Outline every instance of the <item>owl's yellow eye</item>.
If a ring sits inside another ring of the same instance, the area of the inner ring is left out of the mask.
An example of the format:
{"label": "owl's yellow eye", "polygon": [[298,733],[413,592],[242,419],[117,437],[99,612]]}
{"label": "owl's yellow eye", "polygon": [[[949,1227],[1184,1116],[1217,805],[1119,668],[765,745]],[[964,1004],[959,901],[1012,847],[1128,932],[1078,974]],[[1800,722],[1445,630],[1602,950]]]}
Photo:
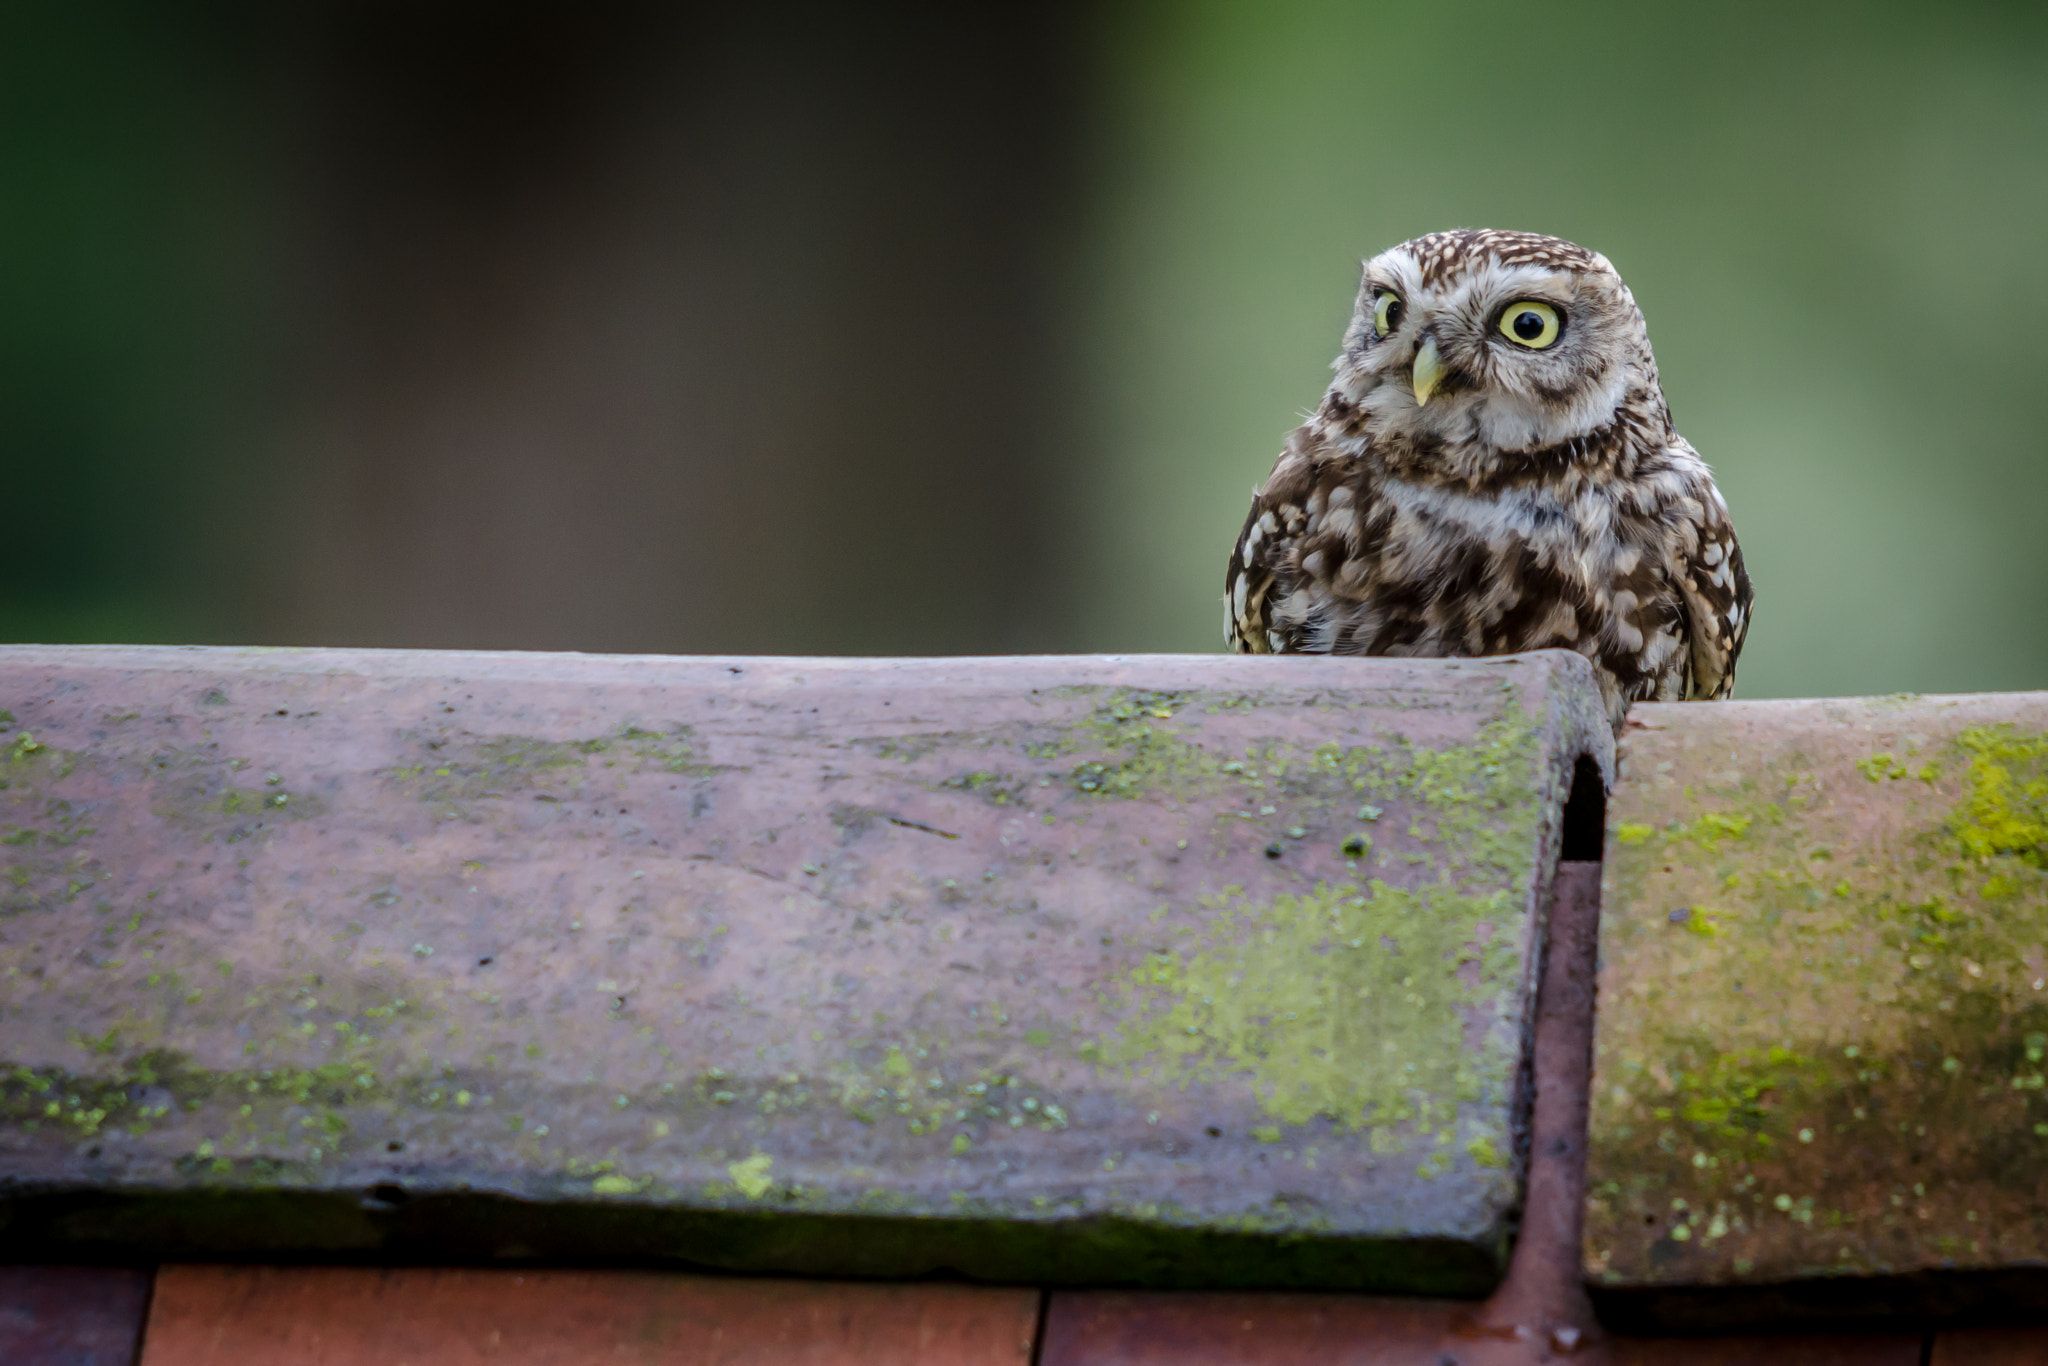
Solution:
{"label": "owl's yellow eye", "polygon": [[1373,314],[1375,333],[1381,337],[1389,336],[1399,327],[1404,311],[1402,300],[1393,292],[1383,292],[1377,297]]}
{"label": "owl's yellow eye", "polygon": [[1541,301],[1523,300],[1511,304],[1502,314],[1499,325],[1502,334],[1532,350],[1546,349],[1556,341],[1561,331],[1561,322],[1555,307]]}

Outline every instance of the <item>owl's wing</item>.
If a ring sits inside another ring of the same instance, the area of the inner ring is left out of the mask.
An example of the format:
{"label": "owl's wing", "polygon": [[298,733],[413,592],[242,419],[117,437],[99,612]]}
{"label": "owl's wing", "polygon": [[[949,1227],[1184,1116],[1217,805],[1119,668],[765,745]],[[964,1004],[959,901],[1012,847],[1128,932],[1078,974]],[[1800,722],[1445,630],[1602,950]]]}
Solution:
{"label": "owl's wing", "polygon": [[1268,600],[1277,576],[1277,566],[1284,564],[1286,534],[1279,519],[1286,510],[1274,507],[1271,497],[1263,490],[1255,495],[1244,525],[1233,546],[1226,577],[1225,636],[1231,651],[1244,654],[1288,652],[1287,646],[1270,633]]}
{"label": "owl's wing", "polygon": [[1732,695],[1737,662],[1749,627],[1753,590],[1725,502],[1710,481],[1690,503],[1692,537],[1680,563],[1680,583],[1688,620],[1692,665],[1688,700],[1721,700]]}
{"label": "owl's wing", "polygon": [[1312,536],[1328,493],[1317,494],[1319,484],[1329,480],[1327,465],[1313,456],[1315,436],[1306,426],[1293,433],[1264,485],[1256,492],[1240,535],[1234,543],[1226,577],[1225,635],[1229,647],[1236,653],[1294,653],[1304,651],[1311,626],[1303,597],[1295,592],[1304,576],[1300,559],[1305,536]]}

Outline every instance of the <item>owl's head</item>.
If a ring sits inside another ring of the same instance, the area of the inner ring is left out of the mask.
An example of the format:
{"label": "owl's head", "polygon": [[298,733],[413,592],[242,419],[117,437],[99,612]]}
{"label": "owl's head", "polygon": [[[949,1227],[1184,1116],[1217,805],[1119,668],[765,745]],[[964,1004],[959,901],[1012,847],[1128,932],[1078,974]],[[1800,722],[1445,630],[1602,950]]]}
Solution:
{"label": "owl's head", "polygon": [[1337,370],[1336,388],[1365,416],[1367,429],[1391,444],[1463,461],[1511,462],[1514,455],[1558,446],[1607,426],[1631,395],[1663,405],[1642,317],[1627,287],[1604,256],[1557,238],[1496,229],[1437,232],[1397,246],[1369,260]]}

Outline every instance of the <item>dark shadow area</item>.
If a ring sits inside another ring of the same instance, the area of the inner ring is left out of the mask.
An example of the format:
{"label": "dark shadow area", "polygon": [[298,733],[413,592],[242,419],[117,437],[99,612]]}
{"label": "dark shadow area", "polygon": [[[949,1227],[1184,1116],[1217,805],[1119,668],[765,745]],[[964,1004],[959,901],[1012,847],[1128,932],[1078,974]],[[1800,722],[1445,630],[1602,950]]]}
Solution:
{"label": "dark shadow area", "polygon": [[622,1201],[528,1200],[478,1191],[416,1193],[398,1204],[344,1193],[255,1193],[69,1191],[16,1195],[0,1204],[0,1261],[29,1258],[87,1264],[193,1261],[244,1261],[278,1265],[522,1265],[660,1267],[681,1270],[908,1280],[961,1279],[998,1283],[1146,1288],[1339,1289],[1370,1283],[1393,1295],[1476,1296],[1498,1283],[1502,1263],[1474,1241],[1426,1237],[1369,1241],[1302,1234],[1203,1230],[1108,1216],[1026,1222],[1002,1219],[772,1213],[740,1209],[683,1211]]}
{"label": "dark shadow area", "polygon": [[1617,1333],[1695,1335],[1766,1331],[1775,1332],[1934,1331],[1965,1326],[2040,1324],[2048,1320],[2048,1268],[2018,1267],[1993,1271],[1930,1271],[1906,1275],[1819,1277],[1775,1285],[1625,1289],[1589,1285],[1600,1322]]}
{"label": "dark shadow area", "polygon": [[1606,789],[1598,763],[1591,756],[1582,756],[1576,761],[1572,784],[1562,816],[1560,861],[1598,863],[1603,859],[1606,803]]}

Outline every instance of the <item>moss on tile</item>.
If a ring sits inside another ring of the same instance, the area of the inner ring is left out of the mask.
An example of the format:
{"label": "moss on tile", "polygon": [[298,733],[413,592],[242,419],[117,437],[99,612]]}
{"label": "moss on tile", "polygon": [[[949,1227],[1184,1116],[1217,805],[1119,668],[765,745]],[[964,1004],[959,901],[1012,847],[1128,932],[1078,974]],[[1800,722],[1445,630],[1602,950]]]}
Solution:
{"label": "moss on tile", "polygon": [[[1705,779],[1684,789],[1624,788],[1617,805],[1619,837],[1610,853],[1587,1249],[1590,1269],[1613,1284],[1711,1283],[1876,1273],[1930,1266],[2004,1266],[2048,1251],[2048,1091],[2038,1079],[2048,1028],[2048,736],[2010,724],[1950,726],[1947,738],[1929,734],[1903,760],[1884,749],[1750,755],[1738,784]],[[1688,796],[1692,815],[1655,819]]]}
{"label": "moss on tile", "polygon": [[1283,894],[1261,904],[1231,897],[1184,942],[1153,954],[1131,976],[1130,1027],[1101,1045],[1103,1059],[1176,1084],[1243,1078],[1264,1112],[1291,1126],[1327,1119],[1341,1132],[1381,1127],[1431,1132],[1474,1102],[1503,1100],[1516,1058],[1500,1050],[1466,1051],[1468,1009],[1512,991],[1520,956],[1506,930],[1514,914],[1506,892],[1474,897],[1444,889],[1399,889],[1375,882],[1320,884],[1306,895]]}
{"label": "moss on tile", "polygon": [[721,766],[703,761],[692,726],[675,724],[656,731],[628,723],[605,735],[582,739],[554,740],[514,734],[477,735],[464,732],[414,735],[417,759],[385,769],[382,776],[425,803],[457,805],[529,791],[554,782],[573,792],[613,770],[638,771],[651,770],[702,777],[719,771]]}
{"label": "moss on tile", "polygon": [[1291,795],[1316,795],[1348,805],[1363,795],[1406,800],[1418,814],[1410,832],[1430,871],[1420,885],[1396,887],[1380,879],[1340,879],[1257,901],[1232,888],[1188,924],[1166,923],[1169,940],[1132,971],[1118,1010],[1130,1023],[1096,1046],[1104,1061],[1181,1085],[1237,1079],[1250,1087],[1263,1111],[1290,1126],[1324,1122],[1343,1132],[1370,1130],[1375,1151],[1404,1152],[1472,1112],[1491,1116],[1461,1139],[1511,1149],[1509,1100],[1521,1052],[1512,1032],[1487,1036],[1503,1008],[1522,999],[1527,927],[1521,899],[1547,812],[1528,798],[1536,751],[1533,726],[1510,699],[1471,744],[1432,749],[1402,745],[1372,750],[1325,745],[1301,754],[1276,751],[1264,757],[1264,771],[1282,776]]}

